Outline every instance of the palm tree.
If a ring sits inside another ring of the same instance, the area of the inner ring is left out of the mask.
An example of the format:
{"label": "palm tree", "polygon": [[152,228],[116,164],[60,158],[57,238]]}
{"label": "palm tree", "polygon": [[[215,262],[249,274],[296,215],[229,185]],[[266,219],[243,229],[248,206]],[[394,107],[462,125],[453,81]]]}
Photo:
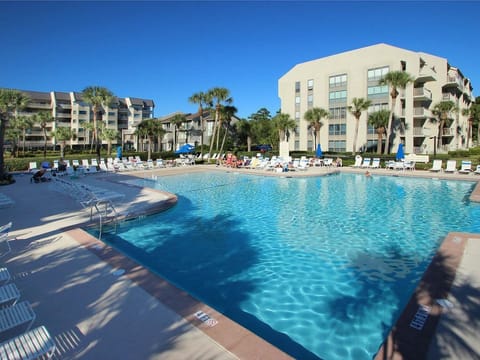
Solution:
{"label": "palm tree", "polygon": [[323,125],[321,120],[324,118],[328,118],[329,112],[322,108],[314,107],[314,108],[307,110],[304,115],[304,119],[309,122],[309,127],[314,130],[314,145],[316,149],[320,136],[320,130]]}
{"label": "palm tree", "polygon": [[368,117],[368,124],[372,125],[375,129],[377,133],[378,138],[377,143],[377,153],[380,154],[382,153],[382,138],[384,133],[385,135],[387,125],[389,121],[390,115],[390,111],[383,109],[385,110],[381,110],[371,113]]}
{"label": "palm tree", "polygon": [[380,85],[389,85],[391,89],[390,94],[392,100],[391,111],[391,117],[388,122],[386,143],[385,150],[385,154],[388,154],[390,152],[392,133],[392,127],[397,96],[399,95],[398,89],[405,89],[409,83],[414,81],[414,79],[411,75],[406,72],[402,71],[389,71],[379,82]]}
{"label": "palm tree", "polygon": [[90,122],[86,122],[82,124],[82,125],[85,131],[84,144],[84,149],[86,145],[87,134],[90,140],[90,144],[91,144],[90,148],[90,152],[91,154],[93,150],[94,140],[93,142],[94,139],[92,135],[95,127],[94,128],[94,124]]}
{"label": "palm tree", "polygon": [[369,106],[371,105],[371,101],[363,98],[353,98],[352,101],[352,105],[348,106],[349,111],[355,118],[356,119],[354,136],[352,153],[354,156],[357,150],[357,145],[356,147],[357,142],[359,126],[360,118],[363,111],[368,110]]}
{"label": "palm tree", "polygon": [[60,145],[60,157],[63,158],[64,156],[64,150],[66,145],[66,141],[68,140],[75,139],[76,135],[74,131],[69,127],[59,127],[52,131],[52,136],[53,136],[59,141]]}
{"label": "palm tree", "polygon": [[162,151],[162,139],[166,133],[166,131],[163,127],[163,124],[159,121],[155,121],[153,125],[153,135],[157,137],[158,147],[158,151]]}
{"label": "palm tree", "polygon": [[91,86],[84,89],[82,93],[84,100],[88,103],[92,105],[93,109],[93,139],[94,139],[97,157],[98,162],[100,162],[100,151],[101,145],[99,140],[98,131],[97,116],[100,111],[111,103],[114,97],[113,93],[105,87]]}
{"label": "palm tree", "polygon": [[107,141],[107,154],[111,154],[112,143],[113,141],[118,139],[119,133],[117,130],[104,127],[102,127],[101,130],[101,138],[106,141]]}
{"label": "palm tree", "polygon": [[454,114],[458,112],[458,109],[454,102],[450,100],[446,101],[441,101],[433,106],[432,114],[438,117],[438,127],[437,148],[440,148],[443,143],[442,139],[443,135],[443,130],[445,126],[446,121]]}
{"label": "palm tree", "polygon": [[4,148],[5,132],[10,120],[16,116],[17,116],[18,112],[19,111],[27,106],[30,100],[28,96],[21,92],[17,90],[5,89],[0,89],[0,180],[4,179],[6,174],[4,164]]}
{"label": "palm tree", "polygon": [[47,111],[40,111],[35,118],[35,122],[36,120],[39,124],[42,130],[44,139],[44,159],[46,158],[47,144],[47,127],[48,123],[52,123],[55,120],[51,113]]}
{"label": "palm tree", "polygon": [[20,131],[21,129],[22,139],[22,153],[24,157],[25,155],[25,150],[26,134],[27,130],[31,130],[33,128],[34,122],[31,116],[19,116],[17,119],[17,126]]}
{"label": "palm tree", "polygon": [[182,126],[182,124],[186,122],[186,116],[183,114],[177,114],[171,119],[171,123],[174,125],[173,138],[173,151],[177,150],[176,149],[177,143],[177,135],[178,131]]}
{"label": "palm tree", "polygon": [[204,106],[209,107],[213,107],[211,94],[207,92],[207,94],[201,91],[196,93],[195,93],[188,99],[190,103],[197,104],[199,105],[198,111],[200,119],[201,138],[200,145],[200,146],[203,152],[203,146],[204,138],[203,140],[204,132],[204,120],[203,118]]}
{"label": "palm tree", "polygon": [[480,120],[480,104],[474,103],[468,108],[466,108],[462,110],[462,115],[467,116],[468,116],[468,122],[467,137],[466,148],[468,149],[470,144],[469,143],[469,142],[472,137],[473,124],[479,122]]}
{"label": "palm tree", "polygon": [[296,125],[296,121],[292,119],[289,114],[280,113],[275,116],[272,118],[273,121],[274,128],[278,133],[280,143],[282,141],[288,141],[289,131],[295,129]]}
{"label": "palm tree", "polygon": [[141,134],[147,138],[149,142],[147,150],[148,150],[148,160],[152,159],[151,158],[152,145],[156,136],[158,137],[163,136],[166,132],[161,125],[160,120],[153,118],[144,120],[140,123],[138,128],[141,130]]}
{"label": "palm tree", "polygon": [[[209,90],[208,93],[213,103],[215,103],[215,119],[213,131],[210,142],[210,149],[209,151],[210,157],[212,152],[216,134],[219,127],[220,112],[220,108],[223,102],[227,104],[232,104],[233,100],[230,96],[229,90],[225,88],[216,87]],[[219,138],[219,134],[216,141],[216,149],[218,152]]]}
{"label": "palm tree", "polygon": [[251,150],[252,139],[253,131],[252,123],[246,119],[242,119],[236,123],[235,124],[239,138],[240,138],[242,142],[244,138],[246,141],[247,147],[247,151],[250,152]]}
{"label": "palm tree", "polygon": [[224,119],[225,123],[225,129],[223,138],[220,150],[220,155],[223,151],[224,146],[226,138],[226,137],[229,131],[231,119],[236,113],[238,111],[236,107],[232,106],[223,106],[222,105],[220,118]]}
{"label": "palm tree", "polygon": [[20,122],[18,118],[14,118],[10,120],[9,125],[5,132],[5,138],[11,141],[12,145],[12,156],[14,157],[18,157],[19,155],[19,146],[18,146],[22,132],[20,126]]}

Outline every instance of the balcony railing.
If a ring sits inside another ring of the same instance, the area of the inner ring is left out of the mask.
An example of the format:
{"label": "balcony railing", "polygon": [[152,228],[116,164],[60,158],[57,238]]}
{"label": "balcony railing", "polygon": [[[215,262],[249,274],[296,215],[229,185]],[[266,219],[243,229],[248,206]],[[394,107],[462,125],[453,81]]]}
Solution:
{"label": "balcony railing", "polygon": [[455,101],[456,99],[454,95],[449,93],[443,93],[442,96],[442,100],[445,101]]}
{"label": "balcony railing", "polygon": [[426,117],[431,115],[430,111],[427,109],[423,107],[415,107],[413,110],[413,115],[416,116],[424,116]]}
{"label": "balcony railing", "polygon": [[422,87],[423,88],[414,88],[414,89],[413,93],[414,97],[419,97],[432,100],[432,94],[430,90],[426,88]]}
{"label": "balcony railing", "polygon": [[30,102],[28,105],[29,108],[35,108],[46,109],[50,109],[52,108],[51,104],[47,104],[41,103]]}
{"label": "balcony railing", "polygon": [[458,88],[463,90],[463,84],[461,80],[461,79],[456,76],[452,76],[451,75],[447,76],[447,84],[450,85],[456,85]]}

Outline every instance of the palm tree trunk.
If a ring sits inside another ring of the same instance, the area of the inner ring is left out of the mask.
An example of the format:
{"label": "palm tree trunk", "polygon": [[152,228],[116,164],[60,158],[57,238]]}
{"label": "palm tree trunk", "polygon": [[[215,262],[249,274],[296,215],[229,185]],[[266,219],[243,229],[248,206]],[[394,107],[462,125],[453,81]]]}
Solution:
{"label": "palm tree trunk", "polygon": [[392,133],[392,126],[394,118],[394,112],[396,104],[396,97],[392,96],[392,101],[391,114],[389,118],[388,126],[386,135],[385,154],[389,154],[391,149],[390,149]]}
{"label": "palm tree trunk", "polygon": [[382,152],[382,132],[381,132],[377,130],[378,139],[377,142],[377,154],[381,154]]}
{"label": "palm tree trunk", "polygon": [[47,143],[47,137],[46,130],[45,127],[43,133],[44,131],[44,159],[46,159],[46,155]]}
{"label": "palm tree trunk", "polygon": [[468,149],[469,147],[470,139],[472,131],[472,120],[470,117],[468,120],[467,137],[466,148]]}
{"label": "palm tree trunk", "polygon": [[352,154],[355,155],[356,151],[356,145],[358,136],[359,124],[359,118],[354,118],[356,119],[355,128],[353,143],[353,147]]}
{"label": "palm tree trunk", "polygon": [[24,157],[25,155],[25,137],[26,139],[25,129],[23,129],[22,134],[22,151]]}

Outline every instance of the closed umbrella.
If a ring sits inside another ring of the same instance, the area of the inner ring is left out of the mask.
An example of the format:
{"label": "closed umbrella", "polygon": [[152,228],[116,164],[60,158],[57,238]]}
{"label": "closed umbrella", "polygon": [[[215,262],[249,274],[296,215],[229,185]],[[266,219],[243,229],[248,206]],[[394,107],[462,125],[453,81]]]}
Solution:
{"label": "closed umbrella", "polygon": [[405,156],[404,151],[404,147],[403,143],[400,143],[398,147],[397,153],[396,156],[396,160],[398,161],[403,160]]}
{"label": "closed umbrella", "polygon": [[317,158],[321,158],[323,155],[322,148],[321,150],[321,146],[322,145],[318,144],[316,150],[316,156]]}

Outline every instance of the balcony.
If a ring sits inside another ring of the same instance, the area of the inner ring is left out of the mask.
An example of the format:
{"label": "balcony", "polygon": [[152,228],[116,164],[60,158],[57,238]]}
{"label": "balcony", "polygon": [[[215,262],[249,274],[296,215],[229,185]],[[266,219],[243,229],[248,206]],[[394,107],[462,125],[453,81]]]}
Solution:
{"label": "balcony", "polygon": [[431,81],[435,81],[437,74],[429,67],[425,66],[420,69],[419,74],[415,80],[417,82],[422,82],[420,83]]}
{"label": "balcony", "polygon": [[432,94],[430,90],[426,88],[422,87],[420,88],[414,88],[413,91],[413,95],[416,101],[417,100],[432,100]]}
{"label": "balcony", "polygon": [[464,88],[462,80],[457,76],[447,75],[447,80],[443,87],[448,88],[454,87],[455,88],[461,91],[463,91],[463,87]]}
{"label": "balcony", "polygon": [[456,96],[450,93],[443,93],[442,96],[442,101],[451,101],[456,102]]}
{"label": "balcony", "polygon": [[30,102],[28,105],[29,108],[42,109],[50,109],[52,108],[51,104],[40,103]]}
{"label": "balcony", "polygon": [[416,117],[431,117],[431,111],[423,107],[415,107],[413,110],[413,116]]}

